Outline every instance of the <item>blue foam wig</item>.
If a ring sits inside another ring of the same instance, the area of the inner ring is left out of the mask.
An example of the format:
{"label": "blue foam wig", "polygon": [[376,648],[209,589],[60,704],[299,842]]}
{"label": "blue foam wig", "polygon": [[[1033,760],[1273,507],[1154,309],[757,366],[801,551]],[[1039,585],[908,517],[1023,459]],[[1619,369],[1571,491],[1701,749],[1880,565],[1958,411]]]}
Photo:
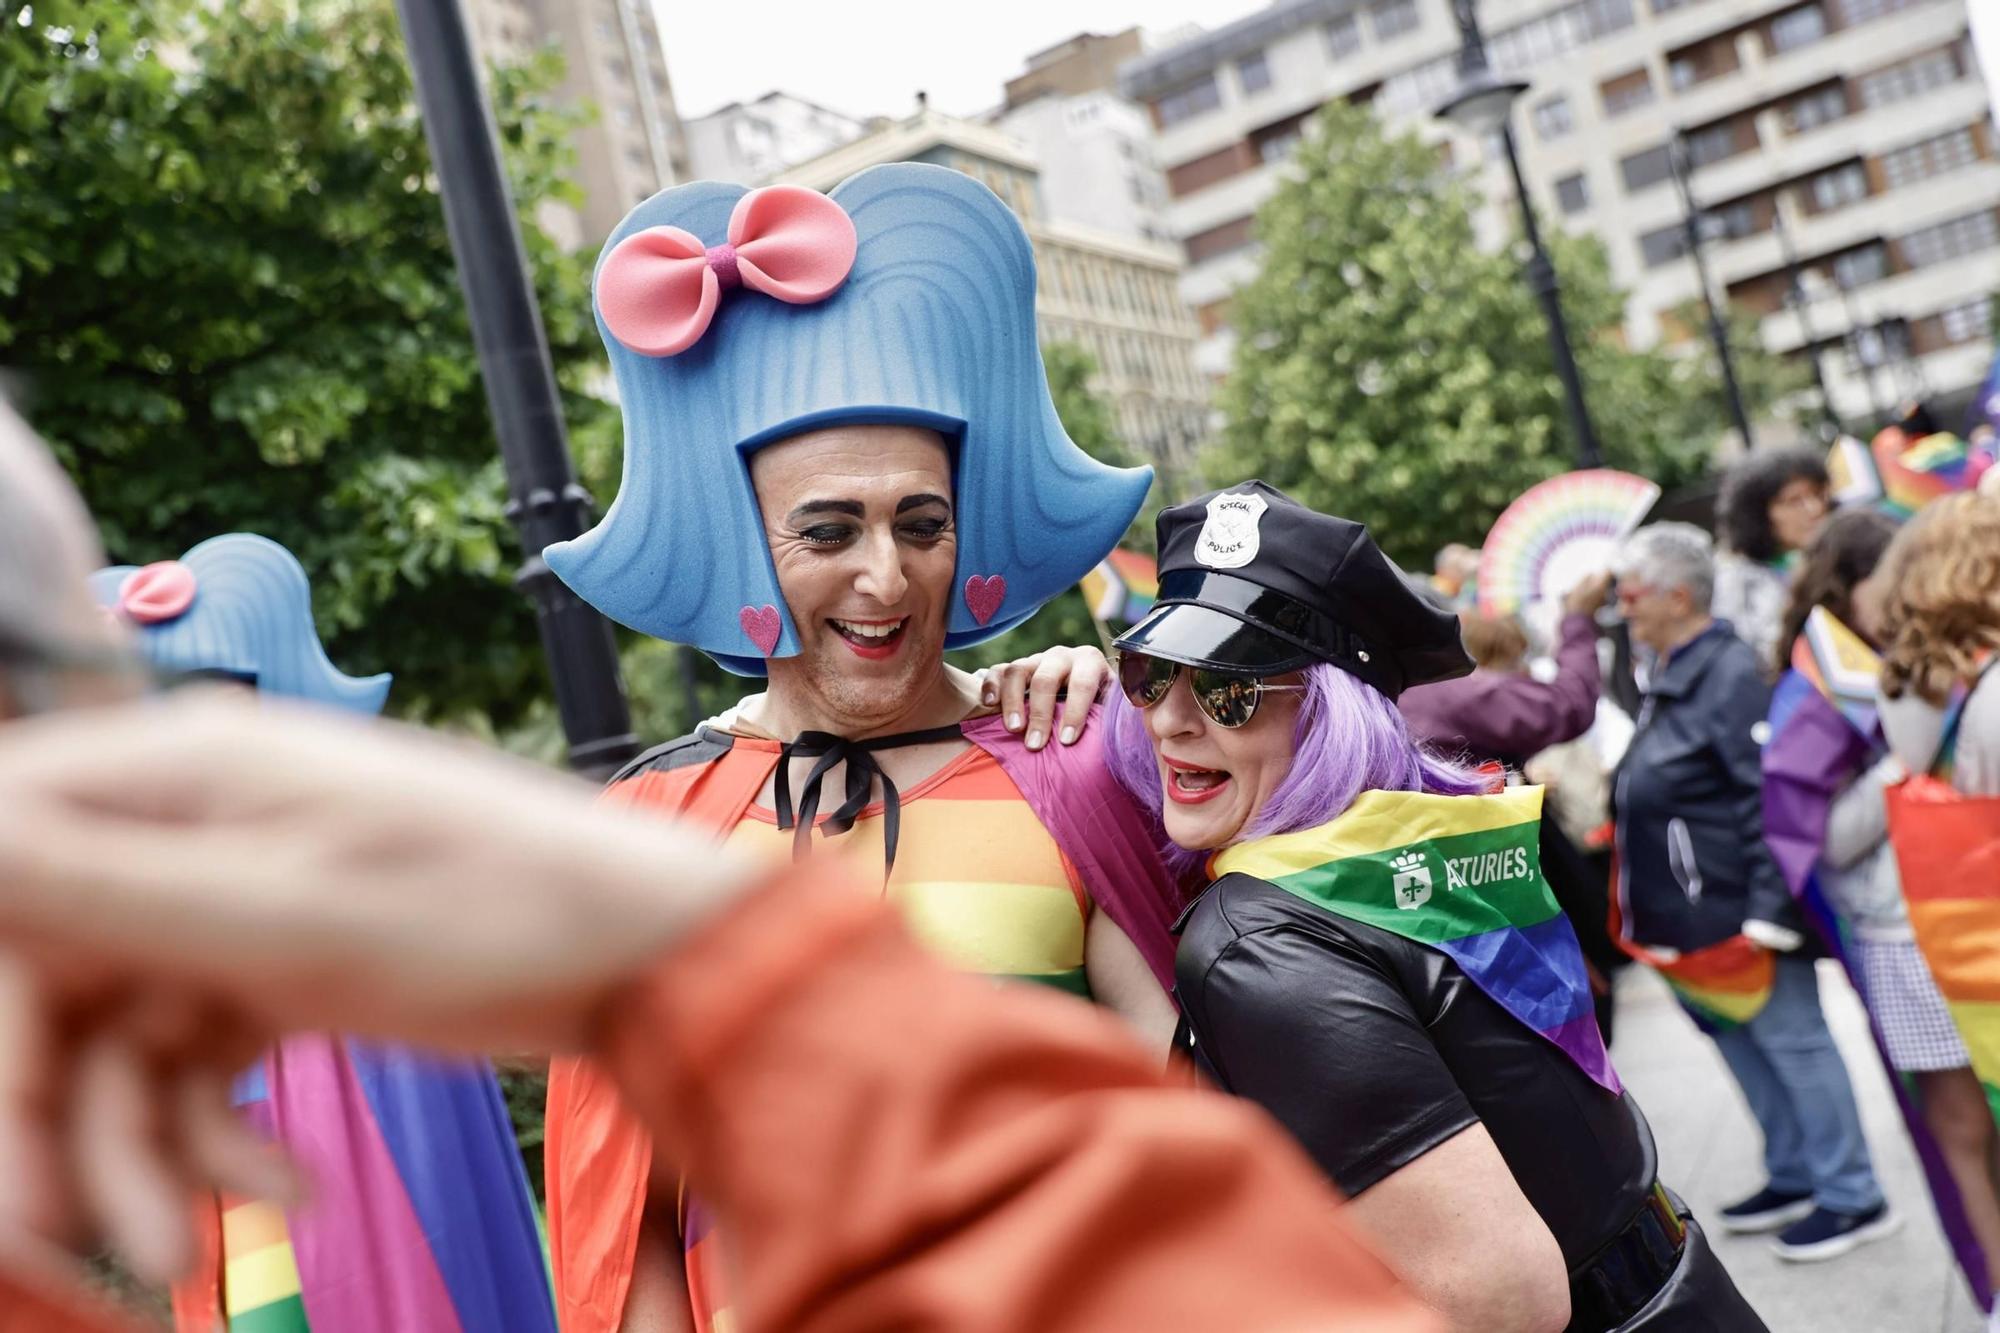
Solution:
{"label": "blue foam wig", "polygon": [[[831,297],[814,304],[791,304],[743,289],[726,293],[705,333],[676,356],[645,356],[619,343],[599,316],[624,413],[626,441],[620,492],[596,528],[544,552],[549,567],[578,595],[611,618],[653,637],[694,645],[737,674],[764,675],[766,658],[796,655],[800,643],[778,586],[746,460],[754,449],[811,430],[846,424],[904,424],[939,430],[953,450],[958,549],[945,646],[963,647],[1003,633],[1082,578],[1110,551],[1144,501],[1151,469],[1117,469],[1095,462],[1067,437],[1049,394],[1035,332],[1033,250],[1018,220],[985,185],[946,167],[908,163],[871,167],[830,192],[856,228],[855,258],[847,279]],[[742,187],[703,181],[669,189],[639,204],[609,237],[604,252],[647,227],[676,226],[710,247],[723,242]],[[752,631],[774,614],[779,628],[766,653]]]}
{"label": "blue foam wig", "polygon": [[[392,679],[387,673],[361,679],[345,675],[333,666],[322,647],[311,612],[309,583],[300,562],[283,546],[258,535],[239,533],[213,537],[191,548],[178,562],[192,575],[193,597],[178,614],[133,626],[141,652],[155,669],[172,672],[218,672],[242,679],[264,693],[308,700],[373,715],[382,711]],[[92,591],[101,605],[118,609],[124,584],[139,568],[114,565],[91,576]]]}

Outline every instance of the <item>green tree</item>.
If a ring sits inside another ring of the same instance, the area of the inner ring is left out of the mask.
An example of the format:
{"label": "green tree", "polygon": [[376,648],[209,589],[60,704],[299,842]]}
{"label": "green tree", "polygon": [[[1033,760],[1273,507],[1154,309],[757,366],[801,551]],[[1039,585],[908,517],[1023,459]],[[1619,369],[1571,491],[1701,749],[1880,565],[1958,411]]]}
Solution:
{"label": "green tree", "polygon": [[[1575,453],[1540,312],[1512,256],[1484,252],[1474,242],[1471,191],[1414,135],[1387,136],[1369,111],[1334,103],[1296,153],[1295,172],[1260,210],[1255,228],[1265,248],[1262,271],[1235,302],[1238,351],[1221,399],[1227,426],[1203,467],[1217,485],[1259,475],[1304,501],[1369,523],[1384,547],[1399,560],[1426,566],[1433,550],[1452,540],[1477,542],[1503,507],[1529,485],[1572,466]],[[1618,332],[1624,305],[1596,243],[1560,235],[1551,238],[1573,341],[1606,462],[1673,487],[1701,473],[1723,424],[1709,371],[1699,358],[1627,350]]]}
{"label": "green tree", "polygon": [[[0,359],[20,381],[28,414],[78,480],[114,561],[166,559],[216,532],[256,530],[292,548],[314,575],[316,613],[334,658],[349,672],[395,671],[392,707],[408,716],[511,724],[545,688],[531,610],[509,582],[519,556],[505,516],[502,474],[395,16],[388,0],[245,0],[225,6],[176,0],[37,0],[0,6]],[[494,96],[521,224],[580,459],[589,478],[616,476],[615,412],[581,390],[603,363],[587,300],[588,257],[562,255],[533,220],[538,204],[568,198],[570,113],[548,101],[560,63],[550,54],[494,75]]]}

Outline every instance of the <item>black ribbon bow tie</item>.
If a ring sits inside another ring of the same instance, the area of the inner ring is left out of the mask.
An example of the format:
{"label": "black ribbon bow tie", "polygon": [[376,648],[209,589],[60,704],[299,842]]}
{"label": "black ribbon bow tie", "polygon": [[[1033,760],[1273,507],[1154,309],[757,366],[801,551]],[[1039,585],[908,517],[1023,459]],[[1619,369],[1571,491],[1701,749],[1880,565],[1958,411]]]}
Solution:
{"label": "black ribbon bow tie", "polygon": [[[894,866],[900,831],[900,796],[896,786],[874,757],[875,751],[964,739],[962,729],[957,725],[855,741],[825,732],[807,731],[783,745],[775,779],[776,824],[781,831],[794,830],[794,859],[801,859],[809,852],[812,831],[816,825],[825,779],[833,769],[845,762],[844,803],[828,816],[823,827],[828,837],[847,833],[870,802],[876,782],[882,790],[886,880]],[[789,769],[794,758],[816,759],[802,785],[795,818]]]}

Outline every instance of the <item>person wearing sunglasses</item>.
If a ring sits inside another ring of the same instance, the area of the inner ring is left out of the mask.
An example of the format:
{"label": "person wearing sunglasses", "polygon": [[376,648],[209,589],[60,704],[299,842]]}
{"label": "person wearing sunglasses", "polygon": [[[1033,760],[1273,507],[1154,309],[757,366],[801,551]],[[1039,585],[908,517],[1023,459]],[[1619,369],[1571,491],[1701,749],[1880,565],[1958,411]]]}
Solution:
{"label": "person wearing sunglasses", "polygon": [[1761,1328],[1680,1202],[1659,1184],[1651,1134],[1605,1054],[1576,937],[1542,877],[1538,859],[1539,787],[1498,790],[1487,774],[1442,761],[1413,742],[1394,701],[1405,687],[1458,677],[1471,669],[1454,616],[1434,606],[1379,549],[1361,524],[1315,512],[1255,480],[1163,511],[1158,522],[1160,594],[1154,611],[1117,641],[1119,690],[1105,722],[1107,763],[1157,825],[1172,864],[1205,886],[1181,918],[1174,976],[1183,1018],[1175,1044],[1221,1086],[1265,1106],[1353,1200],[1347,1216],[1420,1296],[1465,1329]]}

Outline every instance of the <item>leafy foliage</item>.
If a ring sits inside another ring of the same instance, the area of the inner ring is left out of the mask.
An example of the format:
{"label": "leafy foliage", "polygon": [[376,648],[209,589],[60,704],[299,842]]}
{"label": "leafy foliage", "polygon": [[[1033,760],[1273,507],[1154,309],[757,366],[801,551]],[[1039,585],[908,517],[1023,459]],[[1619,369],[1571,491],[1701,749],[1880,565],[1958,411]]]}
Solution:
{"label": "leafy foliage", "polygon": [[[28,414],[78,480],[115,562],[162,560],[217,532],[256,530],[292,548],[314,575],[315,611],[334,658],[350,673],[395,672],[394,709],[415,717],[511,725],[545,688],[531,610],[510,584],[518,553],[503,514],[504,482],[395,16],[388,0],[247,0],[227,7],[174,0],[41,0],[0,6],[0,109],[8,142],[0,156],[0,359],[20,378]],[[579,454],[594,477],[616,474],[615,411],[583,391],[603,362],[588,304],[588,258],[561,254],[533,220],[538,205],[568,198],[570,116],[545,99],[561,68],[550,54],[494,75],[494,94],[522,229]]]}
{"label": "leafy foliage", "polygon": [[[1388,136],[1367,110],[1334,103],[1298,149],[1294,173],[1257,215],[1263,270],[1236,300],[1237,360],[1221,395],[1227,426],[1203,465],[1217,485],[1259,475],[1306,503],[1367,522],[1386,549],[1400,560],[1427,564],[1433,550],[1453,540],[1477,543],[1503,507],[1529,485],[1573,466],[1574,448],[1540,310],[1513,257],[1483,252],[1475,243],[1470,189],[1440,163],[1435,150],[1410,135]],[[1675,487],[1703,471],[1725,420],[1711,369],[1699,358],[1627,350],[1618,332],[1624,304],[1597,244],[1557,234],[1550,242],[1588,402],[1607,462]],[[1752,382],[1765,387],[1777,377],[1760,373]]]}

